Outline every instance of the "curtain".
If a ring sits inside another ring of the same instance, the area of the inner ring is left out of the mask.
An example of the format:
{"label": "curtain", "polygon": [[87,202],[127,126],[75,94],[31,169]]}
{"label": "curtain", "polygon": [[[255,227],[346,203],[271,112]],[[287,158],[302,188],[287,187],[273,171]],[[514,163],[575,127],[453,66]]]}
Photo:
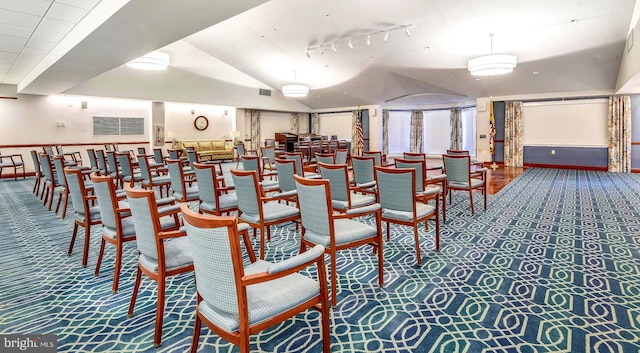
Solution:
{"label": "curtain", "polygon": [[522,101],[515,101],[513,102],[506,102],[505,109],[505,129],[504,152],[504,165],[506,166],[523,167],[523,124]]}
{"label": "curtain", "polygon": [[423,153],[424,145],[424,129],[423,114],[422,110],[412,110],[411,117],[410,141],[409,146],[410,152]]}
{"label": "curtain", "polygon": [[451,108],[450,113],[450,132],[451,130],[450,139],[450,150],[462,150],[463,148],[462,113],[461,115],[462,110],[458,107],[459,108]]}
{"label": "curtain", "polygon": [[491,101],[489,102],[490,108],[490,129],[489,148],[492,160],[493,161],[494,161],[495,151],[494,149],[496,132],[495,119],[493,107],[493,102]]}
{"label": "curtain", "polygon": [[615,172],[629,173],[631,169],[631,107],[629,94],[622,96],[614,96],[609,98],[608,121],[608,171]]}
{"label": "curtain", "polygon": [[389,124],[389,110],[387,109],[383,109],[382,114],[382,126],[383,138],[382,136],[383,144],[383,154],[386,156],[390,155],[389,154],[389,136],[388,132]]}
{"label": "curtain", "polygon": [[260,146],[261,140],[261,134],[260,129],[261,121],[261,116],[260,111],[251,111],[251,144],[252,144],[251,148],[245,148],[248,149],[252,149],[256,150]]}
{"label": "curtain", "polygon": [[351,155],[361,156],[364,149],[364,140],[363,131],[360,122],[360,116],[358,110],[354,110],[352,113],[352,119],[351,142]]}
{"label": "curtain", "polygon": [[293,133],[298,134],[299,134],[299,114],[297,113],[292,113],[291,116],[291,129]]}
{"label": "curtain", "polygon": [[319,114],[317,113],[312,113],[311,118],[311,130],[310,132],[317,135],[318,133],[319,135]]}

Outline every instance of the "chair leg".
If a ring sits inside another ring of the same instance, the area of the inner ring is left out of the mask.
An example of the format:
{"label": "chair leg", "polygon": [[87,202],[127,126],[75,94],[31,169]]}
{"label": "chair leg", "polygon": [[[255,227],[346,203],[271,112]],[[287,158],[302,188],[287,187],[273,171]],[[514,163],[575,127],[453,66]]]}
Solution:
{"label": "chair leg", "polygon": [[381,212],[379,209],[379,214],[376,215],[376,224],[378,232],[378,242],[377,246],[378,256],[378,282],[380,287],[384,287],[384,268],[383,251],[384,241],[382,236],[381,223],[380,219],[381,217]]}
{"label": "chair leg", "polygon": [[194,332],[192,338],[191,348],[190,352],[192,353],[196,353],[197,351],[199,340],[200,333],[201,329],[201,319],[200,319],[198,310],[196,310],[196,315],[194,327]]}
{"label": "chair leg", "polygon": [[64,190],[61,190],[59,194],[58,200],[56,204],[55,213],[58,214],[60,205],[63,197],[64,195]]}
{"label": "chair leg", "polygon": [[165,299],[165,280],[164,276],[160,276],[158,280],[158,296],[156,314],[156,320],[154,338],[154,347],[160,347],[161,345],[162,332],[163,318]]}
{"label": "chair leg", "polygon": [[331,254],[331,269],[330,267],[331,275],[331,285],[332,307],[336,307],[337,303],[337,291],[336,260],[336,256],[335,251],[336,250],[332,249]]}
{"label": "chair leg", "polygon": [[387,221],[386,224],[386,231],[387,241],[391,240],[390,239],[390,222]]}
{"label": "chair leg", "polygon": [[53,199],[55,195],[55,189],[54,191],[55,186],[52,186],[50,192],[51,190],[50,198],[48,200],[48,210],[50,211],[52,208]]}
{"label": "chair leg", "polygon": [[100,269],[103,256],[104,252],[105,244],[106,243],[103,237],[101,240],[101,246],[99,252],[98,258],[96,263],[96,267],[94,272],[94,276],[98,276],[99,274]]}
{"label": "chair leg", "polygon": [[[91,225],[88,219],[85,219],[85,236],[83,254],[82,262],[82,266],[84,269],[87,265],[88,255],[90,244],[90,239],[91,231],[90,227]],[[89,214],[84,216],[89,217]]]}
{"label": "chair leg", "polygon": [[487,198],[486,183],[485,186],[482,190],[484,199],[484,209],[486,212],[487,204]]}
{"label": "chair leg", "polygon": [[138,265],[134,287],[127,315],[129,318],[133,317],[133,314],[136,300],[141,280],[142,271]]}
{"label": "chair leg", "polygon": [[[265,229],[263,226],[260,231],[260,259],[263,260],[264,260],[264,253],[265,233]],[[254,239],[255,237],[255,228],[254,230]]]}
{"label": "chair leg", "polygon": [[472,193],[473,193],[472,189],[470,189],[469,192],[470,202],[471,206],[472,216],[475,214],[474,211],[474,206]]}
{"label": "chair leg", "polygon": [[78,229],[78,223],[75,223],[74,221],[74,227],[73,232],[68,251],[68,255],[69,257],[72,253],[76,237]]}
{"label": "chair leg", "polygon": [[119,284],[119,279],[121,270],[122,262],[123,244],[121,243],[116,243],[115,265],[114,270],[114,276],[112,288],[112,293],[115,294],[118,292]]}
{"label": "chair leg", "polygon": [[422,264],[421,259],[421,255],[419,239],[418,234],[418,225],[416,224],[415,223],[413,227],[414,231],[414,239],[416,244],[417,258],[417,263],[420,267]]}
{"label": "chair leg", "polygon": [[[61,217],[63,220],[66,216],[66,212],[68,204],[68,200],[69,196],[68,191],[65,190],[64,195],[64,202],[62,211],[61,216]],[[62,197],[62,194],[61,195]]]}

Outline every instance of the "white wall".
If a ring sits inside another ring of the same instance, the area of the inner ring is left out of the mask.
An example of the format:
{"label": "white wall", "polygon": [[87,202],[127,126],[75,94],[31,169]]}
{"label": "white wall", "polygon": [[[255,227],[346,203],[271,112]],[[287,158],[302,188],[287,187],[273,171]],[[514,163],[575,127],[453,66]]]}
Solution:
{"label": "white wall", "polygon": [[[165,105],[165,132],[168,136],[172,136],[179,140],[194,140],[217,139],[231,139],[231,133],[236,116],[236,109],[233,107],[201,104],[175,103],[167,102]],[[209,122],[208,128],[203,131],[197,130],[194,125],[194,119],[199,116],[205,116]],[[167,141],[172,140],[168,137]]]}

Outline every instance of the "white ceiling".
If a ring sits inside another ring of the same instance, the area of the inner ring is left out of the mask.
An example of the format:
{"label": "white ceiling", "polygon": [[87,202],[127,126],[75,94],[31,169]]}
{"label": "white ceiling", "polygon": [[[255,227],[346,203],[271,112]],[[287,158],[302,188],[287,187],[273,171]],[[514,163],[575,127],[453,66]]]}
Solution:
{"label": "white ceiling", "polygon": [[[0,0],[0,76],[2,83],[17,84],[21,93],[48,94],[64,93],[231,105],[242,107],[298,110],[374,104],[391,105],[417,105],[463,103],[480,97],[575,91],[614,90],[621,59],[636,0],[486,0],[404,0],[400,2],[361,0],[254,0],[250,1],[160,0]],[[493,34],[493,53],[516,54],[518,65],[512,74],[477,79],[466,70],[467,60],[490,53],[489,34]],[[172,66],[165,72],[135,72],[122,64],[158,47],[172,55]],[[295,82],[307,84],[311,89],[310,96],[294,100],[284,98],[277,92],[282,85]],[[401,30],[390,32],[388,41],[384,42],[384,30],[409,25],[410,37]],[[272,98],[258,97],[256,88],[274,89]],[[370,46],[363,38],[372,33]],[[346,44],[352,38],[353,50]],[[334,42],[337,52],[329,48]]]}

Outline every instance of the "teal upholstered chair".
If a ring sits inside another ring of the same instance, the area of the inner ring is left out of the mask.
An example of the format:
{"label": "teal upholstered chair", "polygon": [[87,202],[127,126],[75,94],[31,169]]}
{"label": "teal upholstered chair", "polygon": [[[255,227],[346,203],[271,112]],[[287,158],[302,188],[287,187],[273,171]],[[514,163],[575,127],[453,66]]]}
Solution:
{"label": "teal upholstered chair", "polygon": [[294,160],[277,158],[275,161],[278,178],[279,193],[274,194],[278,196],[287,198],[287,202],[291,201],[296,202],[297,194],[295,182],[294,175],[296,175],[296,164]]}
{"label": "teal upholstered chair", "polygon": [[101,223],[99,206],[90,206],[89,202],[95,200],[95,195],[89,195],[84,183],[84,177],[82,173],[78,168],[66,167],[64,171],[66,178],[66,182],[72,202],[73,210],[75,211],[74,228],[68,252],[71,256],[78,230],[80,226],[84,228],[85,234],[82,261],[82,266],[86,267],[90,244],[91,226],[96,225]]}
{"label": "teal upholstered chair", "polygon": [[260,231],[260,258],[264,260],[265,236],[265,232],[267,236],[265,240],[270,240],[271,236],[270,227],[274,225],[280,224],[299,219],[299,212],[298,208],[277,202],[280,200],[286,200],[286,197],[265,196],[263,189],[260,186],[257,172],[253,170],[242,170],[230,169],[238,200],[238,208],[240,212],[239,220],[246,223],[254,230],[254,237],[258,228]]}
{"label": "teal upholstered chair", "polygon": [[198,182],[199,196],[200,201],[199,208],[199,212],[213,214],[219,216],[224,213],[228,214],[238,209],[238,202],[234,187],[221,186],[218,177],[215,164],[205,163],[199,163],[197,162],[193,165]]}
{"label": "teal upholstered chair", "polygon": [[96,172],[100,173],[100,169],[96,155],[96,153],[94,149],[87,149],[87,153],[90,165],[89,169],[91,173]]}
{"label": "teal upholstered chair", "polygon": [[442,174],[431,177],[427,177],[426,159],[401,159],[397,158],[394,160],[396,168],[413,168],[416,172],[416,193],[418,198],[436,193],[440,195],[439,199],[441,200],[443,220],[443,223],[446,223],[446,175]]}
{"label": "teal upholstered chair", "polygon": [[144,179],[141,173],[135,171],[131,159],[129,152],[119,152],[115,154],[122,174],[122,182],[130,183],[128,184],[133,187],[135,183],[140,182]]}
{"label": "teal upholstered chair", "polygon": [[473,190],[479,190],[482,192],[484,200],[484,209],[486,210],[487,203],[486,182],[486,168],[481,168],[475,169],[472,173],[470,155],[443,155],[443,162],[445,170],[447,186],[447,191],[449,194],[449,201],[451,204],[451,191],[467,191],[469,194],[471,210],[472,215],[475,215],[473,197]]}
{"label": "teal upholstered chair", "polygon": [[[58,182],[61,189],[60,190],[58,199],[55,210],[55,213],[58,214],[61,203],[63,206],[61,216],[64,219],[66,215],[67,206],[68,206],[69,191],[66,183],[66,179],[64,171],[65,165],[65,161],[64,157],[60,155],[55,155],[53,159],[54,172],[56,173]],[[61,201],[64,199],[64,202]]]}
{"label": "teal upholstered chair", "polygon": [[24,166],[24,162],[21,154],[17,154],[5,155],[0,154],[0,177],[3,169],[9,168],[13,169],[14,181],[17,181],[18,169],[22,171],[23,180],[26,176]]}
{"label": "teal upholstered chair", "polygon": [[331,153],[316,153],[315,156],[317,163],[332,164],[338,164],[336,163],[335,162],[335,154]]}
{"label": "teal upholstered chair", "polygon": [[335,164],[348,164],[348,157],[349,153],[348,150],[344,149],[336,149],[335,154]]}
{"label": "teal upholstered chair", "polygon": [[[269,146],[261,147],[260,151],[262,159],[262,164],[263,170],[266,174],[272,172],[275,174],[276,169],[275,160],[276,157],[275,152],[275,148],[274,144]],[[265,142],[266,144],[266,139]]]}
{"label": "teal upholstered chair", "polygon": [[[303,228],[301,239],[301,253],[305,250],[307,246],[324,245],[326,253],[330,254],[331,292],[331,298],[333,307],[337,304],[337,292],[336,255],[337,251],[369,244],[374,246],[377,251],[378,263],[378,285],[383,287],[383,242],[380,224],[380,204],[375,204],[350,210],[345,213],[334,213],[331,201],[332,197],[328,179],[307,179],[296,175],[295,177],[302,224]],[[351,219],[371,214],[375,214],[376,228]]]}
{"label": "teal upholstered chair", "polygon": [[180,209],[178,205],[173,205],[158,207],[153,190],[134,189],[127,185],[125,187],[127,199],[133,220],[136,237],[136,244],[139,252],[136,279],[128,312],[128,318],[133,316],[135,304],[140,285],[142,273],[157,283],[158,291],[154,338],[154,346],[158,348],[161,344],[163,318],[164,314],[166,277],[192,271],[193,267],[192,251],[184,232],[179,230],[163,231],[163,229],[178,228],[179,224],[178,216]]}
{"label": "teal upholstered chair", "polygon": [[[249,336],[286,320],[310,308],[316,309],[322,313],[320,318],[324,353],[330,353],[329,308],[323,246],[317,246],[299,255],[275,264],[253,258],[248,265],[243,265],[242,250],[235,217],[221,217],[197,214],[184,205],[181,205],[187,236],[193,250],[193,257],[197,294],[196,319],[191,351],[197,351],[202,322],[222,338],[238,346],[241,353],[248,353],[250,349]],[[317,266],[317,281],[297,272],[313,264]],[[245,232],[243,237],[246,243],[249,239]]]}
{"label": "teal upholstered chair", "polygon": [[[387,223],[386,231],[388,240],[390,237],[390,229],[389,224],[392,223],[409,226],[413,226],[417,261],[418,265],[422,265],[418,227],[419,222],[425,222],[425,230],[427,227],[427,220],[431,218],[435,219],[435,244],[436,250],[439,250],[439,240],[440,232],[438,203],[436,200],[435,207],[422,201],[426,201],[423,195],[418,199],[416,192],[416,170],[412,168],[404,169],[381,167],[376,166],[376,179],[379,197],[379,201],[382,207],[382,221]],[[438,197],[439,193],[435,193],[431,197]]]}
{"label": "teal upholstered chair", "polygon": [[364,189],[375,188],[376,185],[375,180],[374,170],[375,164],[375,158],[370,156],[369,157],[353,156],[351,158],[353,168],[354,182],[356,186]]}
{"label": "teal upholstered chair", "polygon": [[343,211],[369,205],[376,203],[376,199],[375,192],[364,188],[352,187],[349,178],[347,167],[345,164],[328,164],[318,163],[318,169],[323,179],[329,180],[332,200],[332,205],[334,210]]}
{"label": "teal upholstered chair", "polygon": [[171,182],[169,175],[158,175],[154,171],[153,173],[150,164],[149,157],[146,155],[138,155],[137,157],[141,178],[141,187],[148,189],[152,189],[157,186],[161,197],[163,196],[163,189],[166,189],[165,194],[168,198],[169,194],[169,189]]}
{"label": "teal upholstered chair", "polygon": [[165,158],[163,155],[162,149],[160,148],[154,148],[153,150],[153,154],[154,162],[150,163],[150,167],[155,168],[162,167],[166,164],[164,162]]}
{"label": "teal upholstered chair", "polygon": [[[455,155],[470,156],[470,154],[469,150],[457,150],[447,149],[446,154],[449,155]],[[480,161],[474,159],[470,159],[470,162],[472,166],[483,167],[484,163]]]}
{"label": "teal upholstered chair", "polygon": [[362,154],[363,157],[374,157],[376,167],[377,166],[382,166],[383,161],[382,156],[382,152],[380,151],[363,151]]}
{"label": "teal upholstered chair", "polygon": [[236,166],[236,168],[238,168],[240,161],[241,157],[245,155],[257,155],[257,152],[254,150],[248,150],[246,149],[244,143],[240,143],[235,145],[237,155],[238,159]]}
{"label": "teal upholstered chair", "polygon": [[256,155],[244,155],[240,157],[240,159],[242,164],[243,170],[252,170],[258,172],[258,179],[260,184],[265,192],[273,191],[278,189],[278,182],[274,180],[265,180],[264,177],[267,176],[271,177],[277,176],[277,172],[275,170],[267,173],[266,176],[263,172],[262,167],[260,163],[260,158]]}
{"label": "teal upholstered chair", "polygon": [[167,159],[165,161],[167,164],[171,186],[173,193],[173,197],[175,197],[178,202],[187,202],[199,200],[199,191],[197,186],[187,186],[187,184],[192,184],[195,180],[185,174],[181,160]]}
{"label": "teal upholstered chair", "polygon": [[[32,192],[37,196],[41,196],[44,192],[44,183],[40,182],[44,179],[44,176],[37,151],[31,149],[30,154],[32,159],[34,170],[35,177],[35,181],[34,186]],[[43,187],[42,193],[40,190],[41,184]]]}
{"label": "teal upholstered chair", "polygon": [[316,166],[308,166],[310,165],[305,166],[304,162],[303,154],[300,152],[285,152],[285,159],[290,159],[295,161],[296,167],[297,175],[307,178],[321,178],[320,174],[314,172]]}
{"label": "teal upholstered chair", "polygon": [[102,175],[108,175],[109,173],[108,174],[107,162],[105,152],[104,150],[95,150],[98,167]]}
{"label": "teal upholstered chair", "polygon": [[107,164],[106,166],[107,170],[107,174],[117,180],[121,188],[124,185],[122,172],[117,160],[116,153],[115,151],[106,151],[105,155],[106,155]]}
{"label": "teal upholstered chair", "polygon": [[40,164],[42,168],[44,177],[43,196],[43,205],[48,204],[48,210],[51,210],[53,198],[54,198],[56,188],[60,187],[60,184],[54,170],[53,164],[49,155],[45,153],[41,153],[39,156]]}

